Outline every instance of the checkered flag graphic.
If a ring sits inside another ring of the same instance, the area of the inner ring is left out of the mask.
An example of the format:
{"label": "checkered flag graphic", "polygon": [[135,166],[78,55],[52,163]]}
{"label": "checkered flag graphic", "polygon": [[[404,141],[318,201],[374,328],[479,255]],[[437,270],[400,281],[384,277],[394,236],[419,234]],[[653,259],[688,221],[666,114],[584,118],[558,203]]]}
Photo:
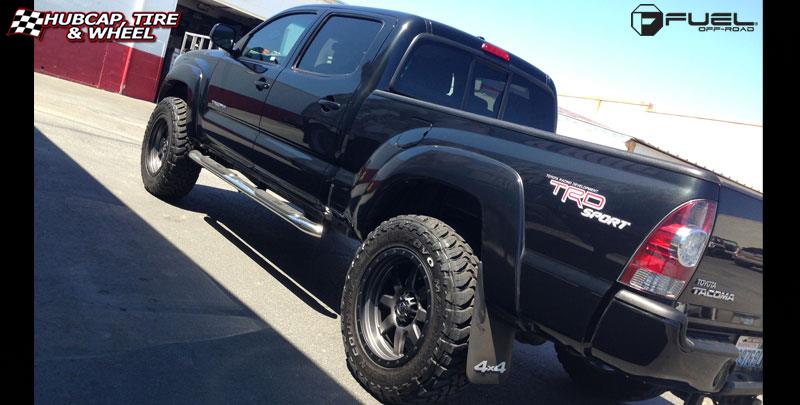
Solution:
{"label": "checkered flag graphic", "polygon": [[42,13],[37,11],[24,9],[18,9],[16,12],[9,31],[7,35],[20,34],[27,35],[35,37],[39,36],[42,30],[42,26],[45,18],[41,16]]}

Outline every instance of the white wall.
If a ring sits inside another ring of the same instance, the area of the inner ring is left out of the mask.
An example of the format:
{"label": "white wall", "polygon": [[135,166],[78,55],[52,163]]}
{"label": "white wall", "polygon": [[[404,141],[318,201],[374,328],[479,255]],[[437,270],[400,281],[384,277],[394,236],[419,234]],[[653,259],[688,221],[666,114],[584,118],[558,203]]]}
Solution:
{"label": "white wall", "polygon": [[[162,57],[165,55],[167,45],[170,33],[170,29],[158,28],[153,30],[153,32],[157,39],[155,42],[142,42],[133,44],[134,48],[143,51]],[[177,0],[137,0],[137,11],[175,11],[177,4]]]}

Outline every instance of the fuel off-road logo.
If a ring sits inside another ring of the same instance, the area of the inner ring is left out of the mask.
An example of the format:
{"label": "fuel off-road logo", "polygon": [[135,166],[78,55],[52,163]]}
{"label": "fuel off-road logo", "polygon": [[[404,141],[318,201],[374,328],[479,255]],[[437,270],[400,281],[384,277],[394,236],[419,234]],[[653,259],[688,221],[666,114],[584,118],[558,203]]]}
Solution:
{"label": "fuel off-road logo", "polygon": [[691,12],[672,12],[664,13],[654,4],[640,4],[631,12],[631,27],[641,36],[653,36],[665,27],[680,25],[695,27],[701,32],[753,32],[758,23],[753,21],[748,21],[739,16],[738,12],[705,12],[701,13]]}
{"label": "fuel off-road logo", "polygon": [[25,35],[35,37],[41,40],[46,28],[66,28],[66,39],[72,42],[80,42],[86,40],[93,42],[121,41],[130,42],[150,42],[155,41],[156,37],[153,33],[153,28],[173,28],[178,26],[180,19],[180,12],[133,12],[129,20],[122,12],[80,12],[38,11],[20,8],[15,13],[7,35]]}
{"label": "fuel off-road logo", "polygon": [[585,186],[570,180],[564,179],[550,174],[546,174],[550,184],[553,188],[552,194],[560,198],[561,202],[569,204],[568,200],[575,204],[581,210],[579,215],[597,221],[601,223],[621,230],[631,225],[629,222],[602,212],[606,202],[606,197],[600,193],[597,189]]}

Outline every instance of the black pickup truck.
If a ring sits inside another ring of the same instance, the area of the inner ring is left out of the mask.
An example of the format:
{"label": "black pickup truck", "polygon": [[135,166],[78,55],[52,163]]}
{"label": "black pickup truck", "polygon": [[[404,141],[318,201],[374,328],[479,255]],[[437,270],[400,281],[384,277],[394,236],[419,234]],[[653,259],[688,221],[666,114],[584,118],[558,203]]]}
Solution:
{"label": "black pickup truck", "polygon": [[720,403],[752,403],[762,391],[762,255],[705,255],[711,237],[762,252],[762,195],[706,171],[557,135],[557,98],[553,80],[541,70],[484,39],[421,17],[385,10],[333,5],[296,7],[272,17],[239,39],[233,28],[218,23],[209,34],[218,49],[187,52],[176,60],[162,84],[142,145],[141,172],[146,190],[169,202],[189,193],[203,167],[299,229],[296,238],[318,238],[327,232],[340,232],[362,241],[348,271],[341,302],[341,324],[348,368],[365,389],[383,402],[442,401],[469,383],[499,384],[510,372],[513,341],[536,344],[552,341],[568,375],[595,395],[625,400],[648,399],[669,390],[695,404],[705,395]]}

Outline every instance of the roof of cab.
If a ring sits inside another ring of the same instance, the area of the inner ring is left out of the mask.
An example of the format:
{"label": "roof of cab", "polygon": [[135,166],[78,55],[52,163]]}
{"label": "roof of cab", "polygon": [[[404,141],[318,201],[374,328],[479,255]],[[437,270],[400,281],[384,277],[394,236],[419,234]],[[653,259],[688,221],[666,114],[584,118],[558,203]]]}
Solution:
{"label": "roof of cab", "polygon": [[[469,46],[475,46],[478,50],[483,42],[489,42],[475,35],[470,34],[443,23],[432,20],[413,14],[392,10],[386,9],[338,4],[331,4],[329,5],[319,4],[317,5],[307,5],[295,7],[289,10],[313,10],[320,11],[330,9],[346,11],[358,11],[395,17],[400,24],[414,20],[427,22],[433,34],[441,36],[463,44]],[[555,97],[555,89],[554,84],[550,77],[542,71],[527,61],[509,52],[510,56],[510,63],[530,75],[541,81],[551,88]],[[502,44],[492,43],[492,44],[502,48]]]}
{"label": "roof of cab", "polygon": [[332,9],[347,11],[349,10],[354,11],[361,11],[367,13],[379,14],[396,17],[400,20],[405,20],[414,19],[425,20],[424,18],[416,15],[393,10],[369,7],[345,5],[343,4],[311,4],[307,5],[303,5],[291,8],[285,11],[302,10],[315,10],[319,11],[323,10]]}

